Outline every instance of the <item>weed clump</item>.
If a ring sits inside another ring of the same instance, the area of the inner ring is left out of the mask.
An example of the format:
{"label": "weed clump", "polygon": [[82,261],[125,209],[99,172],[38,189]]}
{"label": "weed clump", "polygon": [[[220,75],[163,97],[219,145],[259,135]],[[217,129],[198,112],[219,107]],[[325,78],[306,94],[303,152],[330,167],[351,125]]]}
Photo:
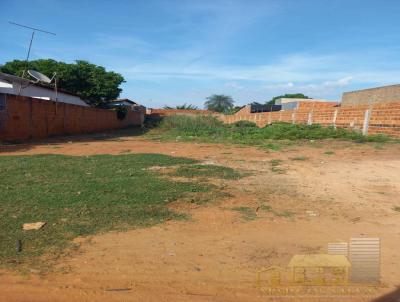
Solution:
{"label": "weed clump", "polygon": [[238,121],[232,124],[235,127],[241,128],[250,127],[257,127],[256,123],[250,121],[242,120],[243,121]]}

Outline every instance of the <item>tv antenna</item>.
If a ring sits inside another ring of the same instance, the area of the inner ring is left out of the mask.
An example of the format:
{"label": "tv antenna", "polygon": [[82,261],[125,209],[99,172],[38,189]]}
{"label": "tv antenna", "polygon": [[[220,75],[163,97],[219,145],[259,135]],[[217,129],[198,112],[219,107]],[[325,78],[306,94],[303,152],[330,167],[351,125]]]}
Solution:
{"label": "tv antenna", "polygon": [[[24,28],[26,28],[32,30],[32,33],[30,41],[27,55],[26,60],[26,67],[25,69],[28,69],[28,63],[32,45],[34,37],[36,32],[40,32],[52,35],[56,35],[55,33],[32,27],[20,24],[10,21],[9,22],[10,24]],[[23,73],[22,77],[24,77],[25,71],[24,69]]]}
{"label": "tv antenna", "polygon": [[33,82],[35,84],[40,83],[51,84],[54,79],[55,98],[56,103],[58,99],[57,76],[57,74],[55,71],[54,73],[52,77],[53,78],[50,78],[43,74],[35,70],[27,70],[27,72],[29,75],[37,81]]}

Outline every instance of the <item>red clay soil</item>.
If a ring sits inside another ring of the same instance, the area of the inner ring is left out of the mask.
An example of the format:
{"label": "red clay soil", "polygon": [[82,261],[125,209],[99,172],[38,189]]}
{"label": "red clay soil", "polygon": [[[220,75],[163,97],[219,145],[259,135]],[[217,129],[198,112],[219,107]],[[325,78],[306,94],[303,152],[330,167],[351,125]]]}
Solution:
{"label": "red clay soil", "polygon": [[[4,270],[0,276],[0,301],[239,301],[369,301],[395,289],[400,283],[399,251],[400,247],[400,213],[393,208],[400,205],[400,145],[388,144],[382,146],[333,141],[295,144],[277,152],[223,145],[191,143],[147,141],[138,137],[123,137],[111,140],[91,140],[89,136],[86,140],[60,141],[3,148],[3,155],[52,153],[74,155],[134,153],[160,153],[194,158],[251,172],[250,176],[237,180],[223,180],[224,184],[232,197],[200,206],[191,206],[175,203],[172,208],[191,214],[192,219],[187,221],[172,221],[149,228],[107,233],[86,238],[78,238],[80,249],[58,260],[55,271],[44,273],[34,271],[26,276]],[[329,242],[347,241],[352,237],[380,237],[382,241],[381,271],[383,287],[371,289],[371,294],[365,296],[336,294],[332,295],[272,296],[256,287],[256,272],[262,268],[273,265],[286,267],[293,254],[325,253]],[[246,219],[240,211],[233,211],[232,207],[249,207],[255,216]],[[270,159],[280,159],[279,169],[272,170]],[[261,208],[267,204],[272,210]],[[334,151],[329,156],[325,151]]]}

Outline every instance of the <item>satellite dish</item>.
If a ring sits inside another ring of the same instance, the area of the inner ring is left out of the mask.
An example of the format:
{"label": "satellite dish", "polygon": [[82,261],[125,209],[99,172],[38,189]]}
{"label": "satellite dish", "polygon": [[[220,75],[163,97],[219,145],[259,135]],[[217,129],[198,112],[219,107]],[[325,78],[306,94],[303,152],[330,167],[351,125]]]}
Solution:
{"label": "satellite dish", "polygon": [[50,78],[43,74],[37,71],[33,70],[28,70],[28,74],[37,80],[38,82],[51,83],[52,80]]}

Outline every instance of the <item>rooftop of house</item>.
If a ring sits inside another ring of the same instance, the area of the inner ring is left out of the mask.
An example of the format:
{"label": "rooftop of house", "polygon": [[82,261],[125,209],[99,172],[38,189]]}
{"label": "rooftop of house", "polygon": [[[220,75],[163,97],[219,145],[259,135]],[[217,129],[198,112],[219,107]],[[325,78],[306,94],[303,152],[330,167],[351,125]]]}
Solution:
{"label": "rooftop of house", "polygon": [[[0,72],[0,81],[2,81],[10,84],[17,83],[24,86],[27,85],[39,87],[50,90],[54,90],[54,87],[40,83],[37,83],[25,78],[5,73]],[[58,92],[60,92],[78,97],[80,96],[76,94],[59,88],[58,87]]]}
{"label": "rooftop of house", "polygon": [[115,103],[119,103],[126,102],[130,103],[134,105],[136,105],[134,104],[138,105],[140,104],[136,102],[126,98],[120,98],[122,99],[117,99],[110,102]]}

